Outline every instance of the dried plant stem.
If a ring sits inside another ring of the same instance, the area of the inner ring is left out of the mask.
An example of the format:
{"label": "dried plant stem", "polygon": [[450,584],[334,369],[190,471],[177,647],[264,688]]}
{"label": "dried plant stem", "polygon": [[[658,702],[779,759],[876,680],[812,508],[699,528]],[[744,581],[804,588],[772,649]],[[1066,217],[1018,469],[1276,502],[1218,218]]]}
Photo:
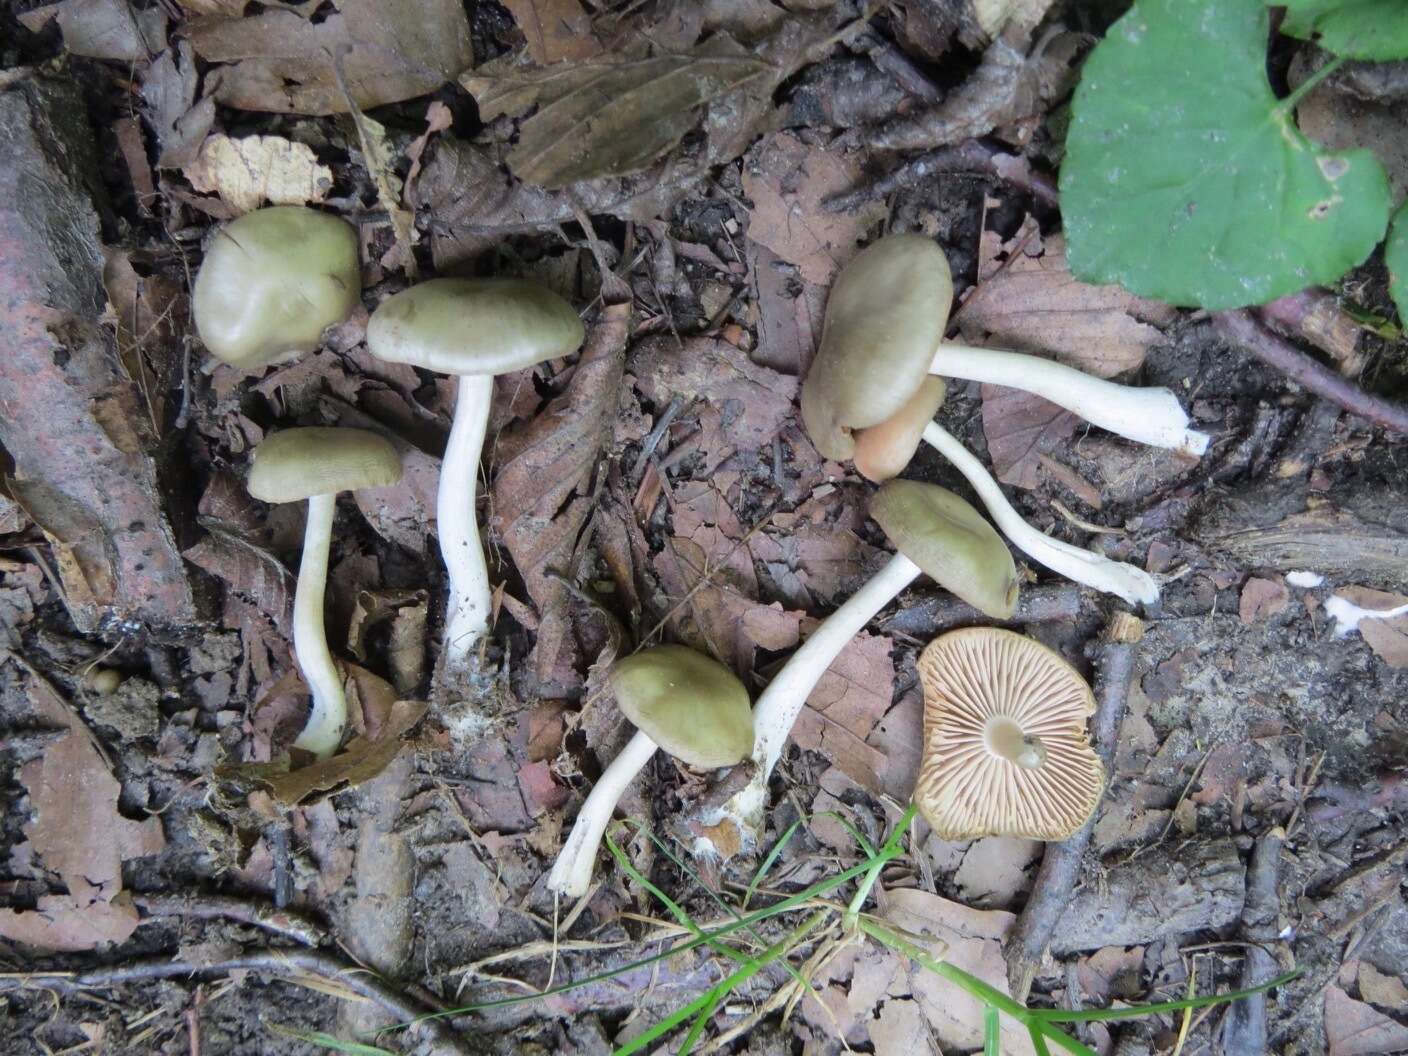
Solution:
{"label": "dried plant stem", "polygon": [[[1010,990],[1015,1000],[1024,1003],[1059,919],[1070,900],[1097,819],[1094,814],[1078,832],[1064,841],[1048,844],[1032,892],[1005,945]],[[1092,743],[1108,774],[1112,772],[1119,731],[1127,706],[1134,673],[1138,643],[1143,637],[1143,622],[1128,613],[1118,611],[1108,625],[1095,656],[1097,674],[1095,690],[1097,706],[1092,722]]]}
{"label": "dried plant stem", "polygon": [[[1278,826],[1273,828],[1257,840],[1246,876],[1246,898],[1241,917],[1241,934],[1248,944],[1239,985],[1243,988],[1254,987],[1274,977],[1277,971],[1276,961],[1265,945],[1276,941],[1280,908],[1278,890],[1280,855],[1286,839],[1286,831]],[[1267,1034],[1265,993],[1258,993],[1232,1005],[1223,1026],[1222,1048],[1226,1056],[1260,1056],[1269,1050]]]}
{"label": "dried plant stem", "polygon": [[1213,318],[1220,333],[1227,339],[1320,398],[1328,400],[1373,424],[1401,434],[1408,434],[1408,408],[1366,392],[1264,327],[1245,308],[1217,313]]}

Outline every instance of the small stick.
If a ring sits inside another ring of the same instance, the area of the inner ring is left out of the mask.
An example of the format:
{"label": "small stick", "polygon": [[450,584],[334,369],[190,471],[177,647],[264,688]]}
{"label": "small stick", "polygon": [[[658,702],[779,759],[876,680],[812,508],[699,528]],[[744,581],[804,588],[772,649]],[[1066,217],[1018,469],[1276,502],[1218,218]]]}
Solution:
{"label": "small stick", "polygon": [[[882,624],[882,630],[888,633],[901,633],[916,637],[923,637],[958,627],[980,623],[989,624],[994,622],[978,610],[950,595],[926,597],[918,603],[900,609]],[[1059,583],[1022,590],[1015,614],[998,625],[1062,622],[1073,620],[1080,615],[1082,607],[1082,591],[1075,583]]]}
{"label": "small stick", "polygon": [[1358,375],[1364,364],[1364,357],[1358,346],[1363,330],[1348,313],[1343,310],[1334,294],[1320,287],[1310,287],[1262,305],[1257,311],[1259,318],[1272,329],[1287,337],[1299,337],[1326,352],[1338,363],[1342,374],[1351,377]]}
{"label": "small stick", "polygon": [[[1025,1001],[1059,919],[1069,902],[1096,822],[1094,814],[1079,831],[1064,841],[1047,845],[1032,892],[1005,945],[1010,991],[1015,1000]],[[1108,774],[1112,773],[1120,726],[1127,710],[1128,698],[1134,675],[1138,644],[1144,633],[1143,621],[1126,612],[1117,611],[1110,621],[1096,652],[1096,711],[1092,720],[1092,743]]]}
{"label": "small stick", "polygon": [[1020,190],[1030,194],[1043,205],[1054,208],[1058,200],[1057,186],[1047,175],[1001,163],[998,156],[1006,152],[990,146],[977,138],[956,145],[940,147],[926,152],[904,163],[889,173],[860,187],[830,197],[823,202],[823,208],[835,212],[851,212],[870,201],[886,197],[896,191],[911,187],[936,175],[948,173],[967,173],[1000,179]]}
{"label": "small stick", "polygon": [[[1238,987],[1251,988],[1265,982],[1274,976],[1278,964],[1266,946],[1277,939],[1280,906],[1278,892],[1279,861],[1287,833],[1278,825],[1257,840],[1246,876],[1246,896],[1241,918],[1241,935],[1249,942]],[[1233,1003],[1223,1025],[1222,1045],[1225,1056],[1260,1056],[1269,1051],[1266,1020],[1266,994],[1262,992]]]}
{"label": "small stick", "polygon": [[258,902],[220,895],[140,895],[133,895],[133,902],[145,915],[145,919],[184,917],[199,919],[228,919],[258,927],[306,946],[315,947],[323,943],[328,937],[324,928],[312,919],[294,910],[270,906]]}
{"label": "small stick", "polygon": [[1217,312],[1213,317],[1215,326],[1224,337],[1263,362],[1281,372],[1314,395],[1332,402],[1373,424],[1401,434],[1408,434],[1408,408],[1366,392],[1279,337],[1262,325],[1245,309]]}
{"label": "small stick", "polygon": [[418,1019],[443,1010],[417,1003],[364,968],[327,953],[304,949],[256,948],[235,957],[208,964],[198,964],[175,959],[139,960],[78,974],[34,972],[5,978],[0,983],[38,986],[63,993],[69,993],[177,977],[219,975],[241,970],[261,972],[285,978],[309,973],[332,981],[379,1005],[399,1021],[411,1023],[409,1029],[432,1043],[432,1051],[440,1056],[471,1056],[471,1050],[444,1018]]}

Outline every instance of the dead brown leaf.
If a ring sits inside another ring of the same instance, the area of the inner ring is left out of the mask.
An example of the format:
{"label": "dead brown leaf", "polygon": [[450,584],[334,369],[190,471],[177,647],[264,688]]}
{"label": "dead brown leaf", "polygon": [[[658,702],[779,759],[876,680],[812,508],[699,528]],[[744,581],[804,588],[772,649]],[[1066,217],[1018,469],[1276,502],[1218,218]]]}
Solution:
{"label": "dead brown leaf", "polygon": [[1176,317],[1176,309],[1132,295],[1117,286],[1096,286],[1079,282],[1071,276],[1060,236],[1046,238],[1044,254],[1032,257],[1009,246],[1010,262],[977,287],[954,318],[967,341],[989,341],[1039,353],[1100,377],[1111,377],[1141,366],[1148,349],[1164,339],[1156,324],[1166,325]]}
{"label": "dead brown leaf", "polygon": [[246,597],[274,621],[281,631],[290,633],[295,580],[291,572],[269,551],[239,536],[208,524],[208,536],[184,552],[185,558],[215,576]]}
{"label": "dead brown leaf", "polygon": [[504,0],[526,40],[528,53],[534,63],[543,66],[562,61],[586,59],[601,52],[601,46],[592,33],[591,19],[577,0]]}
{"label": "dead brown leaf", "polygon": [[1408,1046],[1408,1028],[1374,1009],[1370,1005],[1350,998],[1339,986],[1331,985],[1325,990],[1324,1007],[1324,1020],[1330,1056],[1378,1056],[1382,1054],[1403,1052]]}
{"label": "dead brown leaf", "polygon": [[1031,393],[1001,386],[982,385],[982,423],[992,465],[998,479],[1004,483],[1028,489],[1037,487],[1043,471],[1042,457],[1074,434],[1081,420],[1062,408]]}
{"label": "dead brown leaf", "polygon": [[402,700],[395,702],[375,739],[357,735],[336,755],[290,771],[285,763],[257,763],[221,769],[221,776],[244,781],[251,781],[266,787],[275,800],[287,806],[305,804],[330,793],[359,785],[377,775],[390,763],[402,746],[402,738],[424,715],[427,707],[422,701]]}
{"label": "dead brown leaf", "polygon": [[180,168],[194,160],[213,123],[215,115],[215,100],[212,95],[196,101],[199,79],[192,48],[188,41],[183,40],[155,57],[142,80],[141,95],[160,147],[157,163],[161,168]]}
{"label": "dead brown leaf", "polygon": [[824,209],[822,201],[857,184],[861,175],[858,155],[847,155],[803,142],[790,132],[779,132],[762,141],[745,160],[742,173],[743,190],[753,202],[747,236],[798,268],[803,279],[811,283],[826,285],[854,254],[858,243],[885,214],[883,202],[870,202],[851,214]]}
{"label": "dead brown leaf", "polygon": [[845,646],[808,697],[807,705],[794,724],[791,737],[799,746],[819,752],[860,785],[874,792],[882,791],[881,773],[885,760],[878,750],[866,743],[866,738],[889,709],[893,695],[895,672],[890,656],[892,644],[888,638],[863,632]]}
{"label": "dead brown leaf", "polygon": [[184,167],[186,176],[197,191],[216,194],[239,213],[250,212],[266,202],[273,205],[299,205],[322,202],[333,185],[332,169],[319,163],[312,149],[306,145],[273,135],[259,135],[237,138],[217,133],[207,138],[194,162]]}
{"label": "dead brown leaf", "polygon": [[125,0],[64,0],[57,3],[19,14],[17,19],[33,32],[39,32],[52,21],[57,21],[63,36],[65,48],[74,55],[133,63],[146,61],[165,47],[166,19],[160,8],[140,9]]}
{"label": "dead brown leaf", "polygon": [[1408,1012],[1408,988],[1398,976],[1383,973],[1366,961],[1360,961],[1357,973],[1357,983],[1360,995],[1363,1000],[1374,1005],[1400,1014]]}
{"label": "dead brown leaf", "polygon": [[[1360,620],[1357,628],[1362,638],[1385,663],[1394,668],[1408,668],[1408,614],[1390,618],[1365,617]],[[1407,596],[1360,586],[1347,586],[1336,591],[1335,596],[1344,598],[1360,608],[1371,611],[1391,610],[1408,604]]]}
{"label": "dead brown leaf", "polygon": [[608,305],[590,332],[569,387],[534,420],[501,435],[493,453],[498,467],[492,481],[492,520],[541,615],[535,652],[537,672],[546,679],[565,649],[572,649],[567,589],[554,573],[566,575],[580,534],[593,507],[591,485],[601,453],[609,442],[620,399],[630,310],[629,305]]}
{"label": "dead brown leaf", "polygon": [[1244,585],[1239,601],[1239,613],[1241,621],[1247,625],[1269,619],[1282,611],[1288,606],[1290,599],[1289,591],[1282,580],[1278,578],[1274,579],[1253,577]]}
{"label": "dead brown leaf", "polygon": [[367,660],[366,636],[373,627],[389,620],[391,625],[387,642],[386,663],[392,673],[397,691],[404,695],[413,691],[424,675],[428,593],[422,589],[412,590],[383,590],[358,592],[349,624],[348,647],[359,660]]}
{"label": "dead brown leaf", "polygon": [[288,8],[273,7],[247,18],[211,18],[194,20],[186,30],[196,53],[209,62],[220,64],[215,95],[222,104],[242,109],[321,115],[347,112],[347,99],[338,84],[334,63],[340,60],[352,100],[364,109],[407,99],[435,90],[474,63],[465,8],[458,0],[341,0],[336,10],[317,23]]}
{"label": "dead brown leaf", "polygon": [[0,910],[0,935],[15,942],[50,951],[71,952],[91,949],[103,943],[120,943],[130,937],[139,923],[138,913],[125,892],[110,901],[81,902],[67,895],[46,895],[38,898],[35,911]]}
{"label": "dead brown leaf", "polygon": [[953,879],[966,902],[985,909],[1009,909],[1031,885],[1030,869],[1040,857],[1043,844],[1038,841],[1013,837],[991,836],[976,840],[965,853]]}

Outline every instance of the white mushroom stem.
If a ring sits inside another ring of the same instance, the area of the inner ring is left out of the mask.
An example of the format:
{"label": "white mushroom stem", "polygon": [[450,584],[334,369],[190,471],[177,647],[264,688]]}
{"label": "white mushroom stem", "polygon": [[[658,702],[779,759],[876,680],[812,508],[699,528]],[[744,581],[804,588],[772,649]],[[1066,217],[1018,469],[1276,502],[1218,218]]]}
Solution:
{"label": "white mushroom stem", "polygon": [[644,733],[637,731],[596,782],[579,811],[572,829],[559,854],[550,873],[548,885],[551,890],[570,898],[579,898],[587,892],[603,836],[621,796],[657,750],[657,743]]}
{"label": "white mushroom stem", "polygon": [[1152,446],[1180,450],[1196,456],[1205,452],[1209,439],[1207,435],[1188,428],[1189,419],[1175,395],[1167,388],[1139,388],[1120,385],[1043,358],[1006,351],[975,348],[957,344],[941,343],[929,369],[933,374],[1020,389],[1036,394],[1109,431]]}
{"label": "white mushroom stem", "polygon": [[1046,535],[1029,525],[1009,503],[996,482],[979,460],[954,437],[934,421],[924,428],[923,439],[948,459],[968,481],[998,527],[1016,547],[1036,562],[1076,582],[1119,597],[1132,604],[1150,604],[1159,598],[1159,589],[1152,577],[1137,567],[1113,560]]}
{"label": "white mushroom stem", "polygon": [[486,564],[476,518],[476,496],[478,472],[493,390],[493,374],[460,376],[452,428],[442,464],[437,497],[437,533],[449,581],[449,595],[445,637],[445,671],[454,685],[454,675],[463,674],[480,639],[487,633],[491,601]]}
{"label": "white mushroom stem", "polygon": [[[754,705],[755,744],[753,754],[754,772],[747,786],[734,795],[717,812],[702,820],[708,826],[731,818],[746,837],[755,837],[760,830],[768,780],[782,753],[791,730],[809,696],[836,657],[877,614],[920,574],[920,568],[904,554],[896,553],[880,571],[838,609],[818,625],[807,640],[790,657]],[[695,854],[708,854],[712,848],[703,840],[695,846]]]}
{"label": "white mushroom stem", "polygon": [[1037,769],[1044,763],[1047,755],[1046,748],[1038,735],[1025,735],[1019,723],[1009,717],[994,715],[987,720],[984,731],[984,739],[986,746],[991,753],[1025,769]]}
{"label": "white mushroom stem", "polygon": [[347,709],[342,681],[327,644],[324,622],[324,602],[329,552],[335,510],[336,494],[311,496],[307,501],[307,521],[294,602],[293,635],[296,658],[312,697],[312,709],[306,724],[294,744],[323,758],[330,756],[340,744],[347,721]]}

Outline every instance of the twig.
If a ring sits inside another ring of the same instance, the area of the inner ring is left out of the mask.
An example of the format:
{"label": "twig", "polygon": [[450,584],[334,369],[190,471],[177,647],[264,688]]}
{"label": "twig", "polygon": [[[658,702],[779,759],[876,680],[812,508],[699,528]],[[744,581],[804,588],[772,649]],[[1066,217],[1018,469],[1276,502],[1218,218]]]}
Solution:
{"label": "twig", "polygon": [[[1241,974],[1240,987],[1251,988],[1265,982],[1274,976],[1277,966],[1274,958],[1264,945],[1275,941],[1278,933],[1279,901],[1278,890],[1279,860],[1286,836],[1285,829],[1275,827],[1257,840],[1246,876],[1246,896],[1241,918],[1241,934],[1249,943]],[[1266,994],[1262,992],[1233,1004],[1223,1025],[1222,1045],[1225,1056],[1259,1056],[1268,1051],[1266,1020]]]}
{"label": "twig", "polygon": [[886,197],[896,191],[906,189],[940,174],[959,172],[994,177],[1030,194],[1042,205],[1054,208],[1058,200],[1057,186],[1049,177],[1033,171],[1016,159],[1007,164],[1005,152],[976,138],[954,146],[945,146],[920,154],[882,176],[862,186],[826,199],[823,204],[826,209],[836,212],[850,212],[870,201]]}
{"label": "twig", "polygon": [[[1048,844],[1032,892],[1004,947],[1011,993],[1016,1000],[1025,1001],[1059,919],[1069,902],[1097,819],[1094,814],[1078,832],[1064,841]],[[1138,645],[1145,627],[1140,619],[1121,611],[1113,616],[1097,649],[1096,711],[1092,721],[1092,742],[1108,773],[1112,773],[1119,731],[1127,709],[1129,692],[1133,680]]]}
{"label": "twig", "polygon": [[297,911],[278,908],[253,901],[217,895],[135,895],[132,900],[148,919],[187,917],[199,919],[229,919],[254,926],[307,946],[316,947],[329,938],[326,930],[316,922]]}
{"label": "twig", "polygon": [[674,396],[666,407],[642,442],[641,450],[632,467],[628,479],[634,484],[639,484],[649,460],[659,445],[667,429],[684,407],[683,397]]}
{"label": "twig", "polygon": [[1260,319],[1272,329],[1288,337],[1299,337],[1327,353],[1339,364],[1341,373],[1352,378],[1363,368],[1364,358],[1358,346],[1363,329],[1340,305],[1336,296],[1323,288],[1311,287],[1265,304],[1256,311]]}
{"label": "twig", "polygon": [[1336,404],[1371,423],[1398,433],[1408,434],[1408,408],[1366,392],[1279,337],[1261,324],[1245,308],[1217,313],[1213,316],[1215,326],[1223,336],[1263,362],[1281,372],[1313,394]]}
{"label": "twig", "polygon": [[420,1019],[443,1010],[419,1004],[367,970],[333,955],[314,950],[263,948],[250,950],[239,956],[203,965],[178,959],[138,960],[78,974],[34,972],[0,979],[0,984],[25,984],[65,993],[187,976],[221,975],[243,970],[288,977],[304,973],[334,981],[350,991],[377,1004],[401,1022],[411,1023],[409,1029],[432,1043],[434,1051],[445,1056],[471,1056],[471,1050],[444,1019]]}
{"label": "twig", "polygon": [[[901,633],[916,637],[923,637],[958,627],[978,623],[993,623],[991,619],[972,607],[950,595],[928,597],[919,603],[902,608],[880,625],[886,633]],[[1021,593],[1017,609],[1005,624],[1050,623],[1074,620],[1080,615],[1082,607],[1082,592],[1074,583],[1060,583],[1032,588]]]}

